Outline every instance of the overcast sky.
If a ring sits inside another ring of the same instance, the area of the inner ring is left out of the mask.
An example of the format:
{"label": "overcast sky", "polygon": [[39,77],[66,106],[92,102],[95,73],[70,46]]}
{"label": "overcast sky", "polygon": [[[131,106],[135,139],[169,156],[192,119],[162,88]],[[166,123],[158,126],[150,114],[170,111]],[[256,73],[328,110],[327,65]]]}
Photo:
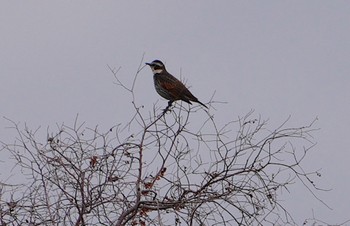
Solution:
{"label": "overcast sky", "polygon": [[[349,219],[350,201],[349,137],[350,115],[350,1],[185,1],[73,1],[55,1],[2,1],[0,5],[0,115],[34,128],[52,126],[58,123],[72,123],[77,115],[90,126],[98,125],[105,127],[128,120],[131,109],[130,97],[116,85],[107,65],[121,69],[119,75],[123,81],[131,82],[143,55],[148,62],[157,59],[162,60],[173,75],[184,77],[194,94],[204,103],[208,102],[212,95],[216,91],[215,99],[228,103],[217,107],[213,112],[218,120],[224,123],[244,115],[252,109],[273,126],[281,123],[291,115],[289,126],[305,126],[318,117],[316,127],[321,129],[313,134],[317,145],[306,160],[306,169],[321,169],[322,176],[316,183],[330,191],[316,194],[334,210],[327,208],[311,196],[301,184],[292,185],[290,194],[285,193],[280,197],[299,224],[314,213],[315,217],[335,225]],[[165,106],[166,102],[157,95],[153,86],[152,74],[149,68],[143,68],[136,84],[136,96],[138,103],[144,104],[146,113],[152,109],[154,103]],[[0,139],[11,143],[14,138],[6,127],[10,125],[5,119],[0,118]],[[1,177],[6,177],[6,171],[1,170]]]}

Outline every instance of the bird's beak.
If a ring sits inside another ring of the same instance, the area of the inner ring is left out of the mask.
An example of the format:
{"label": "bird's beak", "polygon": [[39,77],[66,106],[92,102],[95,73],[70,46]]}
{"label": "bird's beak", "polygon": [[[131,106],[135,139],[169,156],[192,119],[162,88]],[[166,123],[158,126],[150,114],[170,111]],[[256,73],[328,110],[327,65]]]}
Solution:
{"label": "bird's beak", "polygon": [[151,63],[145,63],[146,65],[151,66]]}

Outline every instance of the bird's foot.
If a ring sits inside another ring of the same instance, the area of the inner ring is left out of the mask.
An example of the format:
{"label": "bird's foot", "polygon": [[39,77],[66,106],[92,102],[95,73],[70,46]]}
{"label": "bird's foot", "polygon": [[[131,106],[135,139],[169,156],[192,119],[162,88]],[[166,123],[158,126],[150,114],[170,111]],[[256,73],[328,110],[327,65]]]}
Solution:
{"label": "bird's foot", "polygon": [[163,116],[166,112],[170,111],[170,107],[171,107],[173,102],[171,100],[170,102],[169,100],[168,105],[163,111]]}
{"label": "bird's foot", "polygon": [[168,106],[164,109],[163,110],[163,114],[168,113],[166,112],[170,111],[170,106]]}

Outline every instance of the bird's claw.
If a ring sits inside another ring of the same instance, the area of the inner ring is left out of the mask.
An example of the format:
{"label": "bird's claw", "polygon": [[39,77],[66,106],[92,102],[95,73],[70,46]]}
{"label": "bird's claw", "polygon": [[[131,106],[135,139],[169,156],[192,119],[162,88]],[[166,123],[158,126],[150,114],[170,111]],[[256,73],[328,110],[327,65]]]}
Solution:
{"label": "bird's claw", "polygon": [[168,106],[164,109],[163,110],[163,114],[168,113],[166,112],[170,111],[170,106]]}

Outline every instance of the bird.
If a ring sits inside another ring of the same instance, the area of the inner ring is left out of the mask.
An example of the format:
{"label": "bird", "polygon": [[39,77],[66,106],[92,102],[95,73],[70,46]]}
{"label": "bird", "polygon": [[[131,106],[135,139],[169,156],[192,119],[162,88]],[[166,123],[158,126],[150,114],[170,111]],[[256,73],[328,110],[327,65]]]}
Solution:
{"label": "bird", "polygon": [[181,100],[189,104],[193,104],[190,102],[196,102],[208,109],[206,105],[199,101],[188,89],[182,82],[172,75],[167,71],[165,66],[161,60],[155,60],[150,63],[146,63],[151,69],[153,73],[154,85],[157,93],[162,97],[168,100],[168,105],[164,111],[165,113],[169,109],[174,101]]}

